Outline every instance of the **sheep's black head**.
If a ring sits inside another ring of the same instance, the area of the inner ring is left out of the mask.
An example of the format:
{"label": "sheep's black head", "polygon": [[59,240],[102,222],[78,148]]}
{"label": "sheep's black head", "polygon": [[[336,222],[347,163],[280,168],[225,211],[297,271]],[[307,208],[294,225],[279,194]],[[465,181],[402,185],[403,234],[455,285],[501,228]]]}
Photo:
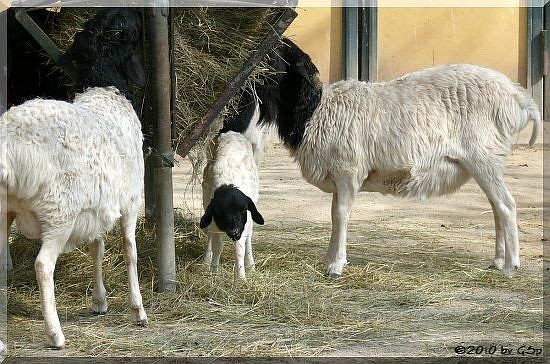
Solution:
{"label": "sheep's black head", "polygon": [[233,185],[222,185],[216,189],[214,196],[207,207],[205,212],[200,221],[200,228],[204,229],[214,220],[219,229],[225,232],[231,239],[236,241],[240,239],[247,221],[247,211],[250,211],[253,221],[261,225],[265,224],[262,216],[258,211],[252,200],[246,195]]}
{"label": "sheep's black head", "polygon": [[283,38],[282,44],[277,47],[268,62],[269,67],[273,69],[278,75],[275,79],[279,84],[285,78],[298,76],[304,81],[314,87],[319,83],[319,71],[308,54],[304,52],[293,42],[287,38]]}
{"label": "sheep's black head", "polygon": [[82,31],[76,34],[73,44],[59,60],[61,66],[74,60],[79,76],[78,87],[82,88],[96,86],[101,87],[114,86],[127,95],[133,86],[143,86],[145,81],[145,75],[141,64],[134,52],[141,37],[141,17],[137,11],[126,8],[108,8],[98,12],[94,17],[85,23]]}
{"label": "sheep's black head", "polygon": [[322,90],[322,84],[319,79],[319,73],[311,58],[289,39],[284,38],[282,43],[271,52],[267,60],[268,67],[273,71],[274,75],[261,85],[256,87],[257,94],[260,100],[260,114],[261,122],[276,122],[279,135],[287,147],[296,150],[302,141],[306,125],[321,100]]}

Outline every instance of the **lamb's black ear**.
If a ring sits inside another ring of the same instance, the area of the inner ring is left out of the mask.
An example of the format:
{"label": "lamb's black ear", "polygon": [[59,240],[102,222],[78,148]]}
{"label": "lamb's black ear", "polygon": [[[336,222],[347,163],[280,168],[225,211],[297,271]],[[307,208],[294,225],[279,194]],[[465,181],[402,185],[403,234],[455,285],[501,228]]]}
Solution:
{"label": "lamb's black ear", "polygon": [[248,204],[247,208],[251,213],[251,214],[253,221],[260,225],[262,225],[264,224],[264,220],[262,216],[257,209],[253,201],[247,196]]}
{"label": "lamb's black ear", "polygon": [[207,227],[207,226],[211,224],[213,215],[213,206],[214,200],[212,200],[206,209],[206,210],[203,216],[201,217],[199,225],[201,229],[203,229]]}
{"label": "lamb's black ear", "polygon": [[145,83],[145,75],[143,67],[136,55],[132,55],[128,62],[124,63],[124,69],[123,71],[128,78],[136,85],[139,87],[143,87]]}

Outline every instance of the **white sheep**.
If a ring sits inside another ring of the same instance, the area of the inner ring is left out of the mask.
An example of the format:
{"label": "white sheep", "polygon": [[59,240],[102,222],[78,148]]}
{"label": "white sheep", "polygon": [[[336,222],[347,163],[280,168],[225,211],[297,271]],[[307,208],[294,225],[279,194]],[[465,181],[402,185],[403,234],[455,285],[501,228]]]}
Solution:
{"label": "white sheep", "polygon": [[221,251],[223,246],[222,236],[225,232],[235,243],[235,261],[234,279],[245,279],[245,268],[254,269],[254,262],[252,252],[253,221],[262,225],[264,221],[256,206],[259,196],[259,182],[257,169],[250,141],[240,133],[229,131],[218,135],[211,158],[204,169],[202,186],[203,192],[203,204],[205,212],[200,221],[200,228],[208,228],[208,245],[205,255],[205,263],[210,264],[211,270],[215,273],[218,269]]}
{"label": "white sheep", "polygon": [[141,124],[129,101],[113,87],[102,88],[92,88],[77,96],[72,104],[61,101],[36,99],[12,108],[0,117],[1,135],[0,183],[7,192],[8,216],[14,216],[19,230],[25,236],[32,239],[42,238],[42,245],[35,262],[35,266],[40,292],[48,345],[57,348],[63,347],[64,340],[55,306],[53,273],[58,255],[71,251],[82,241],[91,241],[90,251],[94,261],[93,311],[104,314],[107,306],[101,270],[104,248],[102,234],[111,229],[116,220],[120,218],[124,244],[123,252],[128,271],[129,299],[133,321],[142,325],[148,323],[139,289],[136,263],[137,259],[135,229],[141,202],[144,169]]}
{"label": "white sheep", "polygon": [[509,274],[520,266],[518,233],[515,202],[504,183],[503,174],[505,158],[510,152],[514,140],[513,135],[525,128],[529,120],[535,121],[530,144],[535,142],[541,121],[537,106],[526,90],[497,71],[473,65],[456,65],[440,66],[408,74],[390,82],[370,83],[348,80],[323,86],[318,78],[318,72],[308,55],[287,39],[270,62],[279,73],[276,86],[268,85],[259,90],[265,120],[274,120],[280,136],[300,166],[303,177],[310,183],[333,196],[332,207],[332,233],[327,253],[327,275],[338,277],[347,263],[346,252],[347,227],[353,202],[359,191],[371,191],[419,199],[455,192],[472,176],[487,196],[492,207],[496,224],[496,252],[491,266]]}
{"label": "white sheep", "polygon": [[13,107],[0,117],[0,191],[3,196],[0,209],[7,224],[1,227],[0,255],[5,255],[7,244],[7,234],[14,219],[20,232],[29,239],[42,239],[42,245],[34,264],[40,292],[47,342],[50,347],[63,348],[65,341],[56,310],[53,275],[57,258],[61,253],[70,251],[83,241],[91,241],[90,250],[93,260],[94,287],[92,294],[92,310],[103,314],[107,309],[106,295],[102,274],[104,244],[102,236],[119,218],[124,241],[123,254],[127,266],[129,286],[129,302],[133,321],[140,325],[147,325],[147,319],[138,285],[135,229],[142,196],[144,168],[141,124],[130,102],[122,93],[130,94],[132,86],[143,85],[144,71],[133,51],[140,39],[141,17],[132,9],[110,8],[101,11],[84,25],[84,31],[77,33],[73,44],[59,62],[63,64],[75,60],[79,74],[78,87],[97,86],[77,95],[72,103],[63,101],[35,99]]}

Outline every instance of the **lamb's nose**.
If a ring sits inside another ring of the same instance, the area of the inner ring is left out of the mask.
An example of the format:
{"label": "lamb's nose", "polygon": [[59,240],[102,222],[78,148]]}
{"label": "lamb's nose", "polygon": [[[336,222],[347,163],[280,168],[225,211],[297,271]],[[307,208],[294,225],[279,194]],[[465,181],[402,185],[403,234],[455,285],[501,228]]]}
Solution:
{"label": "lamb's nose", "polygon": [[238,229],[237,229],[230,231],[229,236],[230,234],[230,236],[233,240],[237,240],[240,239],[241,235],[241,234]]}

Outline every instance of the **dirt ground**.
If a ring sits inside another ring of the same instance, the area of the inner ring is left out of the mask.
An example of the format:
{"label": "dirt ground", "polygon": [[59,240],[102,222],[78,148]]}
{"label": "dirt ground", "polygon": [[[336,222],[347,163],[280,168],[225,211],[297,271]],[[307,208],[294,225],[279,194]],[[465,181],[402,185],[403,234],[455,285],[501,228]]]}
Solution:
{"label": "dirt ground", "polygon": [[[443,234],[446,238],[438,242],[450,249],[457,255],[466,254],[478,257],[477,265],[482,269],[488,266],[494,254],[494,223],[491,208],[484,194],[474,180],[470,180],[457,193],[420,202],[374,193],[361,193],[355,202],[349,229],[348,247],[361,246],[368,253],[370,245],[388,244],[388,249],[395,249],[403,241],[403,254],[407,256],[407,243],[403,236],[396,235],[393,243],[369,237],[369,226],[404,233],[405,237],[421,230],[425,236],[434,236],[434,241]],[[258,207],[267,224],[275,224],[283,228],[321,224],[327,225],[326,244],[329,236],[331,196],[310,185],[302,179],[298,166],[280,143],[275,142],[268,148],[260,170],[261,198]],[[507,159],[505,178],[508,188],[516,200],[521,254],[522,269],[541,278],[543,270],[543,155],[542,134],[535,146],[529,147],[526,143],[532,130],[528,126],[518,138],[511,154]],[[434,352],[433,342],[462,342],[472,345],[479,343],[518,343],[518,336],[505,332],[486,333],[475,329],[451,331],[434,327],[421,327],[417,333],[380,340],[372,340],[366,345],[358,345],[330,351],[323,354],[333,356],[416,356]],[[187,161],[181,159],[174,176],[175,186],[174,202],[176,206],[189,210],[199,218],[202,211],[202,205],[200,185],[190,185],[191,166]],[[477,292],[471,298],[455,299],[452,303],[452,312],[467,312],[471,308],[469,300],[494,303],[496,299],[505,306],[520,304],[517,293],[500,289],[496,289],[485,296]],[[351,266],[357,263],[359,258],[369,259],[355,256],[348,251],[348,260]],[[437,310],[429,310],[419,315],[438,316]],[[542,296],[535,309],[542,315]],[[536,345],[542,346],[542,330],[539,336]],[[260,233],[263,227],[255,227]],[[257,238],[255,244],[262,244]]]}
{"label": "dirt ground", "polygon": [[[430,199],[426,201],[418,201],[387,196],[377,193],[360,193],[354,204],[350,226],[361,226],[379,221],[390,229],[406,226],[424,226],[449,227],[467,224],[473,226],[484,225],[488,234],[494,234],[491,208],[484,194],[474,181],[470,180],[455,194]],[[261,191],[258,206],[267,224],[274,222],[291,224],[330,223],[331,195],[323,192],[306,182],[301,176],[298,166],[288,154],[283,145],[272,136],[260,168]],[[518,143],[507,160],[505,178],[508,188],[516,200],[517,206],[517,220],[520,227],[520,241],[523,254],[533,255],[542,254],[543,153],[541,134],[535,146],[529,147],[525,142],[532,129],[528,126],[518,138]],[[180,158],[174,172],[174,205],[189,211],[198,217],[202,214],[202,194],[200,184],[191,183],[191,164],[186,160]],[[491,260],[494,250],[493,235],[489,238],[484,232],[479,235],[479,240],[464,241],[464,249],[479,251],[481,259]],[[373,243],[366,240],[356,242],[366,244]]]}
{"label": "dirt ground", "polygon": [[[261,197],[258,208],[265,218],[265,226],[255,226],[254,253],[257,271],[248,275],[246,285],[235,285],[232,278],[232,250],[226,243],[220,274],[212,276],[199,267],[205,242],[204,234],[187,239],[179,230],[177,241],[179,290],[175,293],[159,294],[153,288],[154,274],[150,273],[154,258],[154,246],[146,239],[140,244],[140,284],[150,322],[150,327],[136,329],[127,322],[126,294],[125,275],[116,246],[110,246],[106,281],[109,293],[110,312],[103,317],[89,314],[91,264],[85,250],[73,252],[58,263],[57,305],[68,344],[61,352],[44,348],[43,327],[31,256],[14,260],[15,271],[9,279],[8,354],[12,358],[30,357],[211,356],[358,356],[381,357],[422,356],[454,356],[457,346],[501,350],[502,346],[515,351],[511,355],[518,356],[520,347],[543,348],[542,316],[543,230],[543,144],[528,147],[524,144],[531,130],[527,128],[508,158],[505,179],[517,205],[522,268],[511,279],[487,268],[494,254],[494,223],[489,203],[477,185],[471,180],[456,194],[421,202],[411,201],[373,193],[360,194],[353,209],[348,238],[348,265],[342,278],[333,281],[324,277],[323,257],[330,235],[330,214],[331,196],[306,183],[286,150],[277,142],[268,149],[260,169]],[[201,186],[190,184],[191,164],[181,159],[174,171],[174,203],[191,221],[192,229],[202,214]],[[68,262],[80,260],[88,265],[74,272]],[[15,250],[27,247],[15,236],[12,246]]]}

